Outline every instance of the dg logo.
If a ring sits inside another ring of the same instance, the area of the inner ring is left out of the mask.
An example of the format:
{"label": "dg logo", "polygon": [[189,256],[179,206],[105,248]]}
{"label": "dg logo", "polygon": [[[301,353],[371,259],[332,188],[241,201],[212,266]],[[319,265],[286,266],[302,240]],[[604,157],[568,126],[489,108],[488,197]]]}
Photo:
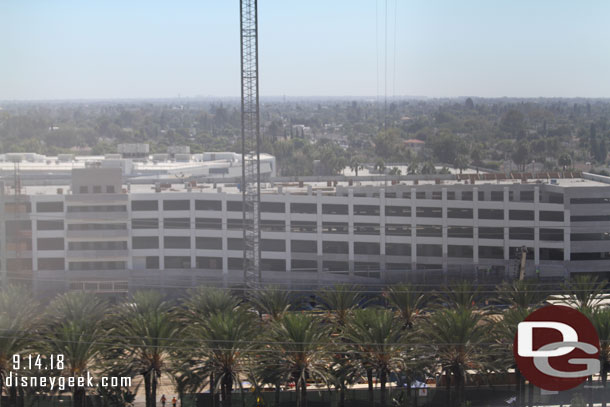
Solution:
{"label": "dg logo", "polygon": [[587,317],[578,311],[564,306],[547,306],[531,313],[524,321],[519,324],[514,342],[513,351],[519,370],[525,378],[535,385],[545,390],[554,391],[568,390],[577,386],[587,379],[587,377],[600,372],[599,351],[599,340],[596,330]]}

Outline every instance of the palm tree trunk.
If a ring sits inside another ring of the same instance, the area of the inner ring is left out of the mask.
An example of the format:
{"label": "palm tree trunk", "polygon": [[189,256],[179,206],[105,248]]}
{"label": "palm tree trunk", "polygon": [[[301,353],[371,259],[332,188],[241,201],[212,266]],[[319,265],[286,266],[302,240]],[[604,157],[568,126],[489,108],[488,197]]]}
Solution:
{"label": "palm tree trunk", "polygon": [[449,369],[448,368],[445,372],[446,384],[446,391],[447,405],[449,406],[453,405],[451,403],[451,378]]}
{"label": "palm tree trunk", "polygon": [[459,369],[456,369],[456,372],[454,372],[455,380],[456,396],[456,405],[460,405],[463,401],[463,393],[464,381],[464,377]]}
{"label": "palm tree trunk", "polygon": [[25,396],[23,387],[19,387],[18,390],[18,394],[19,396],[17,406],[20,407],[24,407],[25,405]]}
{"label": "palm tree trunk", "polygon": [[301,393],[302,391],[301,403],[301,407],[307,407],[307,383],[306,379],[303,379],[302,382],[302,386]]}
{"label": "palm tree trunk", "polygon": [[72,398],[72,403],[74,407],[85,407],[86,403],[85,399],[86,395],[85,389],[81,387],[75,387],[73,391]]}
{"label": "palm tree trunk", "polygon": [[215,386],[214,373],[211,373],[210,376],[210,383],[209,381],[210,392],[212,403],[212,407],[216,407],[215,388]]}
{"label": "palm tree trunk", "polygon": [[150,371],[142,373],[144,377],[145,391],[145,403],[146,407],[151,407],[150,400],[151,396],[150,392],[151,384]]}
{"label": "palm tree trunk", "polygon": [[300,380],[296,379],[295,382],[295,389],[296,403],[296,407],[302,407],[302,397],[301,390],[300,388],[301,384]]}
{"label": "palm tree trunk", "polygon": [[275,386],[275,406],[278,407],[280,406],[280,393],[281,391],[280,384],[278,381]]}
{"label": "palm tree trunk", "polygon": [[386,407],[386,391],[387,373],[384,368],[380,373],[380,388],[381,392],[380,397],[381,407]]}
{"label": "palm tree trunk", "polygon": [[157,385],[157,374],[155,370],[151,370],[151,407],[156,407],[156,403]]}
{"label": "palm tree trunk", "polygon": [[16,386],[11,386],[9,390],[9,406],[17,407],[17,390]]}
{"label": "palm tree trunk", "polygon": [[223,407],[231,407],[232,403],[232,377],[229,375],[225,375],[224,379],[223,377],[222,389]]}
{"label": "palm tree trunk", "polygon": [[372,369],[368,368],[367,368],[366,372],[368,385],[369,399],[369,404],[372,406],[374,403],[374,399],[373,378],[373,374]]}

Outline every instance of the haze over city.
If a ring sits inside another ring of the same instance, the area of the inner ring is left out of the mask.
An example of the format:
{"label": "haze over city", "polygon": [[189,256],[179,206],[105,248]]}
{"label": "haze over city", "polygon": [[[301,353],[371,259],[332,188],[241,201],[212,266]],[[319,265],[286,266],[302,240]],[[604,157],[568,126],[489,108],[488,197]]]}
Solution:
{"label": "haze over city", "polygon": [[[293,2],[265,0],[259,2],[261,96],[407,96],[449,97],[462,96],[499,97],[607,97],[610,93],[610,54],[607,50],[610,27],[605,20],[610,12],[610,3],[602,1],[580,2],[552,1],[468,2],[438,1],[321,1]],[[0,60],[0,100],[90,99],[95,98],[150,98],[216,96],[239,96],[239,26],[238,3],[227,1],[132,1],[78,2],[62,0],[53,2],[37,1],[0,3]]]}

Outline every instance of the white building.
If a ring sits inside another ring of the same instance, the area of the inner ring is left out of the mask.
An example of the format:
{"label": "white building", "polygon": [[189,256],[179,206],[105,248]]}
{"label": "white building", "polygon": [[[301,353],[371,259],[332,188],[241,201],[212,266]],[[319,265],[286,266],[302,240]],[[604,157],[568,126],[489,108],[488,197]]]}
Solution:
{"label": "white building", "polygon": [[[334,181],[276,182],[263,184],[261,214],[263,279],[268,282],[325,284],[340,281],[376,284],[418,278],[435,285],[447,276],[486,279],[491,275],[514,277],[517,273],[517,254],[523,245],[528,248],[527,275],[562,279],[574,273],[591,272],[606,278],[610,270],[610,178],[586,174],[573,178],[560,178],[558,174],[540,174],[529,179],[508,179],[487,174],[483,178],[451,175],[424,178],[401,177],[386,185],[387,181],[338,178]],[[90,168],[74,170],[71,186],[28,186],[16,200],[13,188],[4,188],[2,210],[2,268],[10,277],[33,278],[38,290],[60,290],[70,288],[89,288],[100,291],[118,291],[158,285],[162,287],[185,287],[200,283],[227,284],[242,282],[243,239],[241,194],[236,184],[159,184],[123,185],[118,168]]]}
{"label": "white building", "polygon": [[[180,179],[193,179],[199,181],[239,182],[242,174],[241,167],[241,154],[230,152],[210,152],[198,154],[176,153],[172,156],[168,154],[157,154],[140,156],[136,159],[132,158],[125,158],[120,154],[109,154],[105,156],[73,156],[69,155],[47,156],[30,153],[14,153],[0,154],[0,179],[6,179],[10,180],[14,178],[15,161],[19,161],[19,170],[23,185],[66,185],[70,183],[72,170],[92,167],[113,168],[122,168],[123,183],[149,183],[157,181],[170,182]],[[261,154],[261,175],[264,179],[276,176],[276,164],[274,156],[267,154]],[[139,145],[129,149],[131,145],[121,145],[123,151],[136,151],[140,152],[145,149]],[[187,151],[184,149],[175,149],[174,151]]]}

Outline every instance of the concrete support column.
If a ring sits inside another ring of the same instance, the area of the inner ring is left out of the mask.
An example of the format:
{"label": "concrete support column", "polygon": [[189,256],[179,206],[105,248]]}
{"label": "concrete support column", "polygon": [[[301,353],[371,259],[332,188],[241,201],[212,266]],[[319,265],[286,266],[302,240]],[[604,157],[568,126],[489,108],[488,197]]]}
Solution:
{"label": "concrete support column", "polygon": [[[569,264],[570,259],[571,255],[571,230],[570,209],[565,209],[564,212],[564,263],[565,265]],[[567,265],[565,268],[564,277],[566,280],[570,278],[568,267],[567,269]]]}
{"label": "concrete support column", "polygon": [[503,223],[502,221],[504,232],[504,251],[505,271],[505,275],[509,276],[511,272],[510,267],[510,256],[509,233],[509,188],[504,186],[503,191]]}
{"label": "concrete support column", "polygon": [[[196,259],[196,241],[195,232],[196,228],[190,226],[189,230],[190,234],[190,256],[191,268],[195,269],[197,268]],[[196,219],[195,214],[195,200],[191,198],[189,201],[189,218],[192,220]]]}
{"label": "concrete support column", "polygon": [[219,194],[221,205],[221,228],[222,250],[224,254],[222,257],[222,267],[223,281],[227,279],[228,275],[228,235],[227,231],[228,229],[227,204],[226,193],[223,192]]}
{"label": "concrete support column", "polygon": [[316,194],[317,199],[316,201],[317,205],[316,218],[317,227],[316,225],[317,241],[317,269],[319,274],[323,273],[323,245],[322,222],[322,211],[321,194],[319,190]]}
{"label": "concrete support column", "polygon": [[534,201],[533,205],[534,215],[534,263],[537,269],[540,263],[540,258],[539,254],[540,250],[540,229],[539,206],[539,188],[537,185],[534,189]]}
{"label": "concrete support column", "polygon": [[385,204],[386,200],[385,195],[385,189],[380,189],[379,196],[379,205],[380,227],[380,269],[381,277],[385,282],[386,260],[386,255],[385,248],[386,240],[385,225],[386,221],[385,216]]}
{"label": "concrete support column", "polygon": [[[291,241],[292,237],[290,223],[289,215],[284,218],[286,218],[284,231],[287,237],[286,240],[286,248],[285,252],[286,264],[286,272],[291,273],[291,262],[292,256]],[[290,214],[290,208],[286,199],[285,202],[285,214]],[[287,194],[285,191],[283,194],[285,197]]]}
{"label": "concrete support column", "polygon": [[[127,235],[127,249],[129,253],[127,263],[127,269],[132,271],[134,267],[133,264],[133,249],[132,245],[133,237],[132,239],[133,234],[132,230],[133,230],[132,226],[130,223],[133,218],[133,213],[131,209],[131,202],[132,194],[127,194],[128,199],[126,204],[127,206],[127,212],[128,216],[126,221]],[[65,245],[66,254],[67,254],[67,241]],[[64,203],[64,211],[66,211],[66,206]],[[65,230],[67,230],[67,226],[65,224]],[[63,234],[67,237],[67,232]],[[66,219],[65,213],[63,218]],[[68,256],[64,255],[65,259]]]}
{"label": "concrete support column", "polygon": [[416,248],[417,244],[416,229],[417,225],[416,208],[416,188],[411,188],[411,196],[410,200],[411,212],[411,254],[412,270],[417,270],[417,252]]}
{"label": "concrete support column", "polygon": [[353,189],[349,189],[348,192],[348,252],[348,256],[349,274],[354,276],[354,215],[353,204],[354,200],[353,193]]}
{"label": "concrete support column", "polygon": [[7,276],[7,270],[6,237],[6,233],[5,226],[6,228],[5,207],[5,186],[3,181],[0,181],[0,282],[3,286],[6,284]]}
{"label": "concrete support column", "polygon": [[478,276],[479,251],[479,228],[478,205],[478,187],[473,187],[473,264]]}
{"label": "concrete support column", "polygon": [[[31,222],[31,231],[32,235],[31,237],[31,241],[32,249],[31,247],[32,270],[35,275],[38,268],[38,264],[37,231],[37,224],[36,220],[37,218],[36,205],[36,201],[32,199],[31,204],[31,212],[30,216]],[[66,243],[65,233],[64,236],[64,252],[66,249],[67,241]]]}
{"label": "concrete support column", "polygon": [[159,197],[158,202],[158,206],[157,217],[159,220],[159,266],[160,270],[164,270],[165,268],[164,258],[165,256],[164,243],[165,227],[163,215],[164,211],[163,210],[163,199]]}
{"label": "concrete support column", "polygon": [[442,215],[441,219],[442,235],[442,268],[446,279],[448,272],[448,234],[447,201],[447,188],[443,187],[441,190],[441,205]]}

